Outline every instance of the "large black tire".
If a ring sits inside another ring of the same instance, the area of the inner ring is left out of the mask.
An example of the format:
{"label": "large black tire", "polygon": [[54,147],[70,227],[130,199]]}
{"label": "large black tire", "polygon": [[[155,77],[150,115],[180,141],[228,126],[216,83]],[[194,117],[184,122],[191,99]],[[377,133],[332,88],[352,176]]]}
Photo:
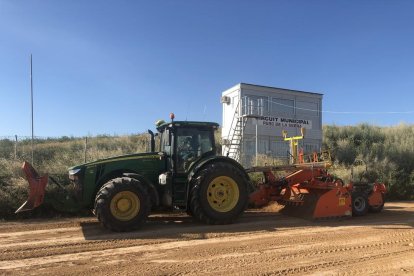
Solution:
{"label": "large black tire", "polygon": [[109,181],[105,184],[102,187],[98,192],[95,199],[95,209],[94,211],[98,219],[104,227],[113,231],[121,232],[134,230],[141,226],[146,221],[151,209],[151,202],[147,191],[143,185],[136,179],[128,177],[120,177]]}
{"label": "large black tire", "polygon": [[368,210],[369,205],[368,203],[368,199],[365,193],[364,192],[356,191],[352,193],[352,215],[355,216],[362,216],[366,214]]}
{"label": "large black tire", "polygon": [[369,212],[374,213],[378,213],[382,211],[384,206],[385,202],[384,194],[382,194],[382,198],[383,202],[381,205],[376,206],[372,205],[374,206],[369,206]]}
{"label": "large black tire", "polygon": [[231,164],[223,162],[218,162],[207,165],[196,174],[194,184],[190,194],[190,214],[197,220],[210,224],[228,224],[232,223],[243,213],[247,206],[248,200],[248,181],[240,169]]}

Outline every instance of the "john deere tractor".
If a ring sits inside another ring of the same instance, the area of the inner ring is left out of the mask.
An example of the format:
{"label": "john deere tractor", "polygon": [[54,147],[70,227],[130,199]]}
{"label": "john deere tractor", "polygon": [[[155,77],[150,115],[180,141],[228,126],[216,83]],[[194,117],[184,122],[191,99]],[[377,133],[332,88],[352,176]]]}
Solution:
{"label": "john deere tractor", "polygon": [[[69,169],[69,177],[74,186],[75,196],[66,198],[79,208],[92,209],[94,213],[103,226],[114,231],[129,231],[137,228],[144,223],[152,210],[163,209],[186,212],[197,220],[210,224],[225,224],[232,223],[245,209],[250,191],[250,185],[249,177],[241,165],[232,159],[227,157],[217,155],[214,138],[214,131],[218,128],[218,124],[210,122],[172,121],[168,123],[162,122],[157,125],[159,145],[155,146],[155,134],[150,130],[151,140],[151,148],[150,152],[113,157],[76,166]],[[33,169],[29,168],[27,174],[30,185],[30,192],[29,199],[18,211],[32,209],[42,203],[47,177],[39,177]]]}

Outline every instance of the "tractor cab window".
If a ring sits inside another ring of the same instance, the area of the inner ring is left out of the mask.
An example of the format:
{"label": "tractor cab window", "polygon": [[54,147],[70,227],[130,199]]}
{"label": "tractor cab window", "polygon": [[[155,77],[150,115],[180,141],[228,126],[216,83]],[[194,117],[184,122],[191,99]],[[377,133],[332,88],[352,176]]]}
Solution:
{"label": "tractor cab window", "polygon": [[170,131],[169,129],[165,129],[161,134],[160,145],[160,150],[161,152],[165,152],[168,156],[171,156],[171,138]]}
{"label": "tractor cab window", "polygon": [[176,167],[178,172],[185,172],[189,168],[191,164],[199,158],[205,153],[213,150],[213,139],[212,134],[210,130],[206,130],[194,128],[178,128],[176,135],[176,143],[177,147],[176,162],[177,166]]}

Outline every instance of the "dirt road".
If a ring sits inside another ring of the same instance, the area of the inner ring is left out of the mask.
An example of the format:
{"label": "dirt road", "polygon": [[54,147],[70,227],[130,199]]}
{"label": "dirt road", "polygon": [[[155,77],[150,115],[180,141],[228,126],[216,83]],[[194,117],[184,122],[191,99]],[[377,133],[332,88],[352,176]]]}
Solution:
{"label": "dirt road", "polygon": [[0,274],[39,274],[54,275],[58,274],[147,275],[203,274],[236,275],[276,275],[299,274],[334,275],[400,274],[414,275],[414,203],[404,203],[388,203],[382,213],[335,221],[309,221],[297,218],[287,217],[278,213],[262,211],[248,211],[236,224],[221,226],[208,226],[196,223],[184,215],[152,216],[146,226],[138,231],[130,233],[112,233],[101,228],[94,218],[69,219],[49,221],[41,220],[18,223],[0,222]]}

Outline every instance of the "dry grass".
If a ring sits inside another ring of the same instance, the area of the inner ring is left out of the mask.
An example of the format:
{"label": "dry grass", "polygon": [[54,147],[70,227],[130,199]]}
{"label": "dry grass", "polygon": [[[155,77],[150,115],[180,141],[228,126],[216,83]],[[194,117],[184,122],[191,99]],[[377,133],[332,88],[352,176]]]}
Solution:
{"label": "dry grass", "polygon": [[[31,161],[31,146],[27,141],[23,141],[18,144],[18,155],[15,160],[8,143],[8,148],[3,150],[0,160],[0,218],[16,217],[12,213],[27,199],[28,185],[24,177],[21,167],[24,160]],[[85,145],[84,139],[80,138],[78,139],[41,141],[36,144],[34,150],[34,166],[40,174],[48,173],[56,178],[61,184],[68,185],[67,171],[68,167],[83,163],[85,153],[84,149]],[[105,158],[118,155],[147,151],[149,139],[147,135],[132,135],[128,136],[111,137],[106,136],[90,138],[87,147],[87,161]],[[52,193],[57,192],[57,187],[50,186],[48,191]]]}

